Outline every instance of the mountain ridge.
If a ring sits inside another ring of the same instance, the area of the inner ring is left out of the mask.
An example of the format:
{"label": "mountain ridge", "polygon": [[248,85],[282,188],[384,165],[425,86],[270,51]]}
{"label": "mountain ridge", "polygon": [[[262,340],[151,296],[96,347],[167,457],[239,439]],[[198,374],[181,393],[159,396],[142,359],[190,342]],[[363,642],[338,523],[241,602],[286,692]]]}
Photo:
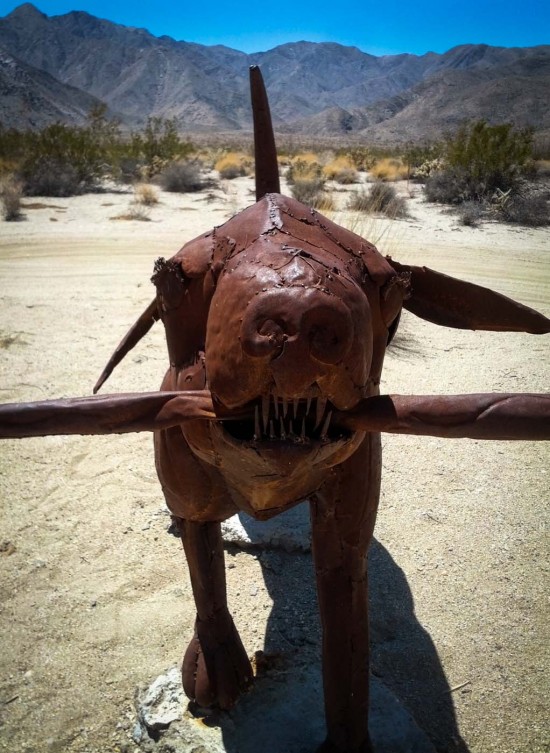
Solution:
{"label": "mountain ridge", "polygon": [[[317,136],[363,136],[378,141],[428,140],[456,127],[465,117],[495,122],[510,121],[545,131],[550,129],[547,103],[550,99],[550,45],[527,48],[492,47],[488,45],[459,45],[444,53],[428,52],[420,56],[407,53],[379,57],[335,42],[294,42],[250,54],[220,45],[207,46],[163,36],[157,38],[146,29],[121,25],[80,10],[57,16],[48,16],[27,2],[0,19],[0,48],[25,67],[28,83],[0,104],[0,122],[18,127],[36,127],[67,108],[72,96],[80,103],[74,112],[67,111],[66,122],[78,122],[86,95],[103,102],[129,127],[143,126],[149,116],[177,117],[180,129],[193,132],[250,131],[251,122],[248,87],[248,66],[260,65],[268,89],[275,129]],[[27,110],[40,100],[42,115],[37,111],[21,118],[23,101]],[[43,73],[57,80],[59,87],[44,84]]]}

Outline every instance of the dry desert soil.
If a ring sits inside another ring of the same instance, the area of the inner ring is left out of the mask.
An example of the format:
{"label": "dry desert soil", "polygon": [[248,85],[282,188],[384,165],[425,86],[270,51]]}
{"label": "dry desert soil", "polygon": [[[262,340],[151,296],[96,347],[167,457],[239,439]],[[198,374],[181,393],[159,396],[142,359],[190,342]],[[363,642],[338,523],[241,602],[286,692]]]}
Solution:
{"label": "dry desert soil", "polygon": [[[179,541],[166,533],[168,521],[154,468],[151,436],[138,434],[108,437],[54,437],[4,441],[0,446],[0,750],[81,753],[133,752],[134,690],[178,662],[192,630],[195,610]],[[550,473],[548,444],[531,442],[488,442],[385,435],[382,500],[371,560],[373,671],[413,714],[439,750],[478,753],[541,753],[548,750],[548,504]],[[251,179],[241,177],[204,194],[161,194],[147,221],[112,219],[127,213],[132,197],[130,189],[64,199],[26,199],[23,222],[0,222],[0,270],[2,301],[0,320],[0,402],[87,395],[117,342],[153,296],[150,275],[155,258],[174,254],[184,242],[222,222],[253,201]],[[409,220],[359,219],[340,209],[334,216],[402,262],[421,264],[493,288],[550,315],[550,231],[486,223],[479,229],[463,227],[440,207],[424,203],[419,186],[398,186],[409,199]],[[387,358],[383,391],[400,393],[541,392],[549,389],[550,338],[521,334],[466,332],[437,327],[405,313],[398,337]],[[309,554],[227,548],[229,601],[249,655],[261,649],[280,654],[286,665],[318,661],[319,631]],[[157,390],[167,362],[162,328],[159,324],[114,373],[105,392]]]}

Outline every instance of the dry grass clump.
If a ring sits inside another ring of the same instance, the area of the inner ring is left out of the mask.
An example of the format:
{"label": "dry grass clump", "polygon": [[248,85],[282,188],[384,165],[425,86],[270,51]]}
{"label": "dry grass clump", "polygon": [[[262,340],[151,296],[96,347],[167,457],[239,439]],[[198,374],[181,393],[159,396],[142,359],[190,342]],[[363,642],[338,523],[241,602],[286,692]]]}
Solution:
{"label": "dry grass clump", "polygon": [[323,167],[323,174],[327,179],[332,180],[340,184],[347,185],[354,183],[358,181],[358,175],[356,167],[351,158],[345,155],[342,155],[335,158]]}
{"label": "dry grass clump", "polygon": [[356,211],[364,212],[370,214],[382,214],[391,219],[402,218],[408,216],[405,199],[398,195],[394,187],[386,184],[382,181],[378,181],[372,185],[368,191],[354,192],[351,197],[347,208]]}
{"label": "dry grass clump", "polygon": [[319,157],[310,151],[305,153],[301,153],[292,158],[286,174],[287,182],[292,185],[296,181],[311,181],[317,179],[321,179],[322,173],[322,166]]}
{"label": "dry grass clump", "polygon": [[149,206],[132,202],[125,213],[111,217],[110,219],[116,221],[139,221],[146,222],[151,221],[150,214],[151,208]]}
{"label": "dry grass clump", "polygon": [[408,168],[401,159],[395,158],[382,158],[384,159],[377,160],[370,169],[370,174],[378,181],[390,182],[407,179],[408,174]]}
{"label": "dry grass clump", "polygon": [[146,183],[139,183],[134,188],[134,203],[140,205],[149,207],[156,205],[159,201],[158,194],[154,186]]}
{"label": "dry grass clump", "polygon": [[12,176],[5,176],[0,183],[0,201],[2,205],[2,212],[3,216],[6,221],[15,221],[22,218],[21,206],[22,188],[22,184]]}
{"label": "dry grass clump", "polygon": [[229,152],[216,161],[214,167],[218,172],[221,178],[226,179],[232,179],[246,175],[250,175],[252,171],[253,161],[249,155],[239,152]]}
{"label": "dry grass clump", "polygon": [[310,179],[303,179],[295,180],[291,186],[291,191],[292,195],[295,199],[308,206],[323,211],[329,211],[334,209],[334,202],[330,194],[325,191],[325,181],[321,178],[314,178]]}

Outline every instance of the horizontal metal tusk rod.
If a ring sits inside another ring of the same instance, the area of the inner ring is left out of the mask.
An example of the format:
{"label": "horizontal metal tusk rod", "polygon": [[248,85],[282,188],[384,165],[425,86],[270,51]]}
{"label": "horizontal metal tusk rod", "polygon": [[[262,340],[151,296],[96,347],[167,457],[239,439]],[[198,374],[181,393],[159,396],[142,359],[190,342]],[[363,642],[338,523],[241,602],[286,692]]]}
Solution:
{"label": "horizontal metal tusk rod", "polygon": [[[337,427],[370,432],[384,432],[442,437],[505,440],[550,440],[550,394],[483,393],[466,395],[427,396],[388,395],[365,398],[350,411],[336,411],[324,421]],[[132,393],[0,405],[0,438],[15,438],[67,434],[94,435],[162,430],[192,420],[230,420],[255,419],[255,430],[258,430],[259,416],[244,408],[230,411],[217,404],[215,413],[211,392],[203,391]],[[282,438],[285,428],[280,416]],[[294,426],[289,422],[289,432],[294,433]],[[273,434],[274,426],[266,426]]]}
{"label": "horizontal metal tusk rod", "polygon": [[332,423],[351,429],[373,432],[383,432],[418,435],[426,435],[447,438],[463,438],[501,440],[550,440],[550,394],[482,393],[465,395],[425,396],[383,395],[364,399],[350,411],[335,412]]}
{"label": "horizontal metal tusk rod", "polygon": [[159,430],[180,424],[188,420],[215,418],[211,393],[207,391],[132,393],[0,405],[0,438],[17,438],[37,436],[72,434],[88,435],[111,434]]}

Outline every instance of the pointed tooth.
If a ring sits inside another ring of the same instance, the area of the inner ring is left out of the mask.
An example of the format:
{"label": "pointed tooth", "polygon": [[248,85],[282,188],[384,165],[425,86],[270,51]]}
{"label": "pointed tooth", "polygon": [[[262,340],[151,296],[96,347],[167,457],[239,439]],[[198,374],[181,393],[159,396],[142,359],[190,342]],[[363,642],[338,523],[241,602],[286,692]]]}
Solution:
{"label": "pointed tooth", "polygon": [[278,419],[279,417],[279,413],[278,400],[276,396],[274,395],[273,394],[274,413],[275,419]]}
{"label": "pointed tooth", "polygon": [[269,396],[262,396],[262,416],[264,431],[264,433],[267,433],[269,418]]}
{"label": "pointed tooth", "polygon": [[311,407],[312,402],[312,398],[310,396],[307,400],[306,411],[306,415],[308,415]]}
{"label": "pointed tooth", "polygon": [[315,430],[319,427],[323,418],[325,411],[327,402],[327,398],[318,398],[316,406],[316,417]]}
{"label": "pointed tooth", "polygon": [[293,401],[293,406],[294,418],[296,419],[298,416],[299,399],[297,398],[296,397]]}
{"label": "pointed tooth", "polygon": [[261,430],[259,416],[259,406],[257,405],[255,406],[254,429],[254,438],[255,440],[259,439],[262,433]]}
{"label": "pointed tooth", "polygon": [[332,415],[332,411],[328,411],[321,433],[321,439],[325,438],[328,431]]}
{"label": "pointed tooth", "polygon": [[286,438],[286,433],[284,425],[283,419],[281,416],[279,420],[280,422],[280,433],[281,439],[285,440]]}
{"label": "pointed tooth", "polygon": [[275,432],[274,429],[273,420],[270,420],[269,423],[269,436],[272,440],[276,438]]}
{"label": "pointed tooth", "polygon": [[289,433],[291,436],[295,436],[294,431],[293,421],[291,420],[289,420]]}
{"label": "pointed tooth", "polygon": [[283,397],[282,402],[283,418],[286,418],[287,413],[288,409],[288,399],[285,397]]}

